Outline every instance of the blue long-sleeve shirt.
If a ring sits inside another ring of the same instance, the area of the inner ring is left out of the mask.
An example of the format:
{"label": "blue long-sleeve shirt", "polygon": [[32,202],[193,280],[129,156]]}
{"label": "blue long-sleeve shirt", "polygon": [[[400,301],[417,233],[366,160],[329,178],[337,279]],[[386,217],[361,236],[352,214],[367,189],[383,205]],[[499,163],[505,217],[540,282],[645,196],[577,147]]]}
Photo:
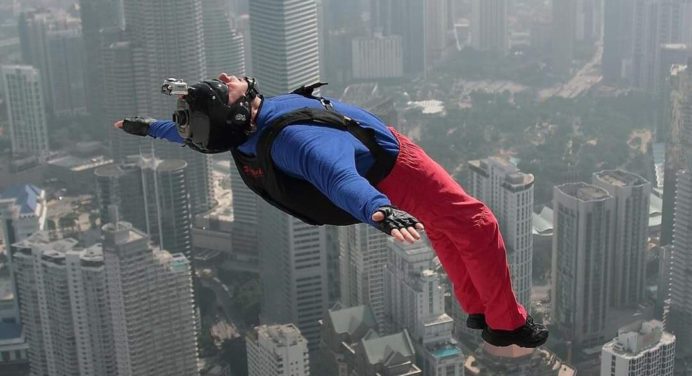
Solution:
{"label": "blue long-sleeve shirt", "polygon": [[[388,198],[369,183],[364,177],[374,162],[374,158],[365,145],[346,131],[327,127],[296,124],[285,128],[281,131],[272,144],[271,156],[275,166],[288,175],[308,181],[324,194],[336,205],[364,223],[373,224],[371,216],[380,207],[391,204]],[[264,129],[278,117],[288,112],[304,107],[323,108],[319,101],[293,94],[263,99],[256,118],[257,130],[246,142],[238,147],[241,152],[252,156],[256,155],[257,142]],[[388,152],[397,155],[399,150],[398,142],[391,132],[379,118],[360,108],[332,100],[335,110],[360,122],[363,126],[374,129],[378,143]],[[163,138],[173,142],[183,143],[174,123],[170,121],[157,121],[149,127],[149,136],[156,138]]]}

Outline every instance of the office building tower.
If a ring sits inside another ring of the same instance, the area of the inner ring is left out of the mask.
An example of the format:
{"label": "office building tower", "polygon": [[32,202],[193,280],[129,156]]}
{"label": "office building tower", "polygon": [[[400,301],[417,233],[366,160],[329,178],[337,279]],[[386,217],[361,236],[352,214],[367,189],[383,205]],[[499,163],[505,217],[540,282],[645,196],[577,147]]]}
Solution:
{"label": "office building tower", "polygon": [[352,64],[353,70],[352,77],[357,80],[373,80],[402,77],[403,73],[403,60],[402,41],[401,37],[397,35],[389,36],[376,35],[372,37],[357,37],[352,40]]}
{"label": "office building tower", "polygon": [[553,28],[552,51],[552,64],[555,71],[565,74],[569,74],[571,70],[574,53],[576,38],[576,27],[577,1],[573,0],[552,0]]}
{"label": "office building tower", "polygon": [[449,14],[448,4],[448,0],[430,0],[426,2],[425,15],[425,39],[426,69],[440,60],[444,51],[448,44],[448,32],[453,29],[453,24],[449,24],[447,18]]}
{"label": "office building tower", "polygon": [[604,81],[610,83],[615,83],[619,82],[625,78],[625,65],[631,53],[633,42],[632,30],[633,26],[635,2],[628,0],[607,0],[603,2],[604,17],[603,22],[603,41],[602,72]]}
{"label": "office building tower", "polygon": [[239,76],[243,76],[246,70],[245,65],[245,53],[243,37],[234,29],[232,29],[230,9],[227,1],[219,0],[207,0],[201,2],[202,8],[202,14],[204,22],[204,44],[206,59],[206,70],[209,78],[215,78],[222,72]]}
{"label": "office building tower", "polygon": [[664,331],[662,322],[655,321],[638,321],[620,329],[617,337],[603,346],[601,354],[601,376],[627,376],[631,375],[644,376],[672,376],[674,371],[675,349],[675,336]]}
{"label": "office building tower", "polygon": [[[207,78],[203,27],[202,0],[177,0],[169,2],[163,7],[158,1],[123,0],[126,29],[126,40],[130,42],[133,53],[133,64],[131,70],[135,71],[135,77],[126,93],[138,92],[137,107],[124,112],[145,115],[160,119],[169,119],[175,108],[176,99],[159,93],[163,79],[170,77],[182,78],[190,84]],[[159,141],[153,143],[156,157],[163,159],[184,159],[188,164],[191,178],[188,182],[192,214],[208,211],[213,205],[213,191],[210,173],[211,161],[209,156],[169,142]]]}
{"label": "office building tower", "polygon": [[21,13],[18,20],[18,28],[22,59],[22,63],[36,68],[40,77],[43,82],[41,89],[45,109],[41,111],[46,111],[50,112],[52,108],[52,97],[50,87],[50,73],[49,69],[50,63],[48,57],[47,41],[49,32],[57,28],[57,21],[54,15],[48,10],[32,10],[30,11]]}
{"label": "office building tower", "polygon": [[630,81],[633,86],[653,93],[657,90],[656,85],[657,78],[661,69],[661,45],[671,43],[681,43],[683,39],[683,29],[690,26],[684,25],[682,15],[683,5],[681,1],[673,0],[640,0],[635,3],[633,31],[633,43],[631,55],[631,70]]}
{"label": "office building tower", "polygon": [[294,323],[307,340],[310,351],[316,350],[319,345],[319,321],[327,310],[328,298],[326,239],[326,228],[309,225],[287,214],[278,212],[277,209],[265,202],[260,202],[259,211],[258,247],[260,251],[260,278],[262,282],[263,293],[260,317],[260,323],[268,324]]}
{"label": "office building tower", "polygon": [[475,351],[465,359],[465,376],[502,376],[506,375],[521,376],[577,376],[577,369],[561,360],[558,356],[545,347],[533,349],[514,346],[504,347],[497,347],[482,343]]}
{"label": "office building tower", "polygon": [[378,323],[383,323],[385,311],[384,290],[384,272],[388,251],[386,235],[369,225],[363,224],[359,224],[351,226],[339,227],[339,278],[341,287],[340,300],[345,307],[367,305],[374,315]]}
{"label": "office building tower", "polygon": [[[657,93],[667,100],[669,100],[671,87],[671,70],[674,65],[685,65],[692,57],[692,45],[680,43],[670,43],[660,45],[660,62],[654,83],[654,87]],[[670,124],[668,113],[662,118],[665,119],[663,124],[659,124],[657,131],[657,138],[665,140],[668,136],[669,130],[667,129]],[[669,111],[669,107],[665,106],[665,111]],[[658,131],[658,129],[666,129],[666,131]]]}
{"label": "office building tower", "polygon": [[230,172],[232,199],[233,214],[232,235],[231,246],[234,253],[238,255],[239,260],[241,264],[247,264],[248,268],[259,271],[259,255],[260,251],[258,247],[258,203],[259,197],[247,187],[240,176],[236,167],[231,164]]}
{"label": "office building tower", "polygon": [[84,249],[77,247],[77,241],[73,239],[51,241],[46,232],[38,232],[10,247],[10,258],[20,304],[20,314],[29,344],[29,358],[31,371],[33,375],[55,374],[102,375],[116,375],[115,368],[113,333],[110,323],[111,313],[108,308],[108,298],[102,253],[99,245]]}
{"label": "office building tower", "polygon": [[[106,63],[102,52],[110,43],[106,36],[110,31],[124,28],[124,19],[122,5],[122,0],[79,0],[85,55],[85,90],[87,110],[91,114],[103,114],[112,102],[113,97],[102,95],[108,87],[104,76]],[[120,95],[132,94],[125,91]],[[127,70],[132,67],[128,63]],[[129,111],[135,107],[129,107]],[[125,82],[134,82],[130,80]]]}
{"label": "office building tower", "polygon": [[434,376],[455,375],[463,375],[464,356],[452,335],[454,322],[444,311],[445,290],[438,272],[439,266],[433,250],[427,244],[396,244],[390,241],[388,250],[389,258],[384,271],[385,283],[385,314],[388,321],[386,325],[391,332],[404,330],[409,333],[417,353],[418,365],[424,374]]}
{"label": "office building tower", "polygon": [[86,112],[86,105],[84,73],[85,69],[84,63],[85,53],[81,30],[77,25],[68,29],[49,32],[47,38],[47,52],[49,64],[48,68],[50,80],[49,84],[51,92],[53,114],[57,116],[64,115],[74,115]]}
{"label": "office building tower", "polygon": [[189,195],[187,188],[187,162],[180,160],[161,160],[140,156],[136,156],[127,163],[106,165],[95,170],[98,201],[103,224],[114,220],[110,216],[109,207],[113,205],[117,206],[122,218],[129,221],[137,228],[142,228],[159,247],[173,253],[182,253],[191,260],[192,255],[191,222]]}
{"label": "office building tower", "polygon": [[606,170],[593,174],[593,184],[605,190],[615,199],[615,213],[614,244],[610,274],[612,279],[611,290],[611,304],[616,307],[636,307],[643,299],[645,279],[646,253],[648,244],[648,233],[649,207],[651,191],[651,184],[640,176],[621,170]]}
{"label": "office building tower", "polygon": [[523,173],[515,166],[508,161],[497,157],[492,157],[486,159],[469,162],[471,174],[470,194],[482,201],[491,208],[498,220],[503,238],[506,245],[512,278],[512,284],[518,301],[526,307],[530,307],[531,299],[533,247],[532,225],[534,177],[530,174]]}
{"label": "office building tower", "polygon": [[193,375],[197,374],[197,329],[193,298],[191,266],[183,254],[171,254],[167,251],[150,248],[148,238],[144,233],[133,228],[131,224],[119,221],[115,213],[113,222],[104,226],[103,258],[115,348],[117,374],[146,375],[170,375],[174,374]]}
{"label": "office building tower", "polygon": [[43,89],[44,81],[36,68],[23,65],[8,65],[1,67],[3,81],[9,119],[9,132],[12,150],[14,155],[27,153],[42,158],[46,157],[49,151],[49,145],[46,114],[44,103]]}
{"label": "office building tower", "polygon": [[249,376],[276,376],[285,375],[310,376],[310,366],[307,341],[301,334],[300,330],[293,324],[267,326],[263,325],[255,328],[246,336],[246,342]]}
{"label": "office building tower", "polygon": [[472,0],[472,7],[471,32],[471,42],[473,47],[479,50],[488,51],[493,51],[501,53],[507,53],[509,46],[509,32],[507,22],[507,14],[508,0]]}
{"label": "office building tower", "polygon": [[603,7],[602,0],[577,0],[577,7],[575,37],[577,41],[592,42],[601,41],[602,29],[603,15],[602,11]]}
{"label": "office building tower", "polygon": [[576,346],[593,346],[605,342],[606,318],[609,311],[610,299],[612,292],[610,275],[614,243],[615,217],[615,199],[604,189],[584,183],[570,183],[554,187],[553,194],[554,226],[552,261],[552,289],[551,294],[553,322],[565,340],[569,340]]}
{"label": "office building tower", "polygon": [[[262,87],[263,95],[272,96],[285,93],[306,84],[319,81],[320,63],[319,63],[317,9],[315,0],[290,0],[279,2],[272,0],[258,0],[250,2],[250,32],[252,43],[252,55],[253,73]],[[272,25],[272,32],[267,32],[267,25]]]}

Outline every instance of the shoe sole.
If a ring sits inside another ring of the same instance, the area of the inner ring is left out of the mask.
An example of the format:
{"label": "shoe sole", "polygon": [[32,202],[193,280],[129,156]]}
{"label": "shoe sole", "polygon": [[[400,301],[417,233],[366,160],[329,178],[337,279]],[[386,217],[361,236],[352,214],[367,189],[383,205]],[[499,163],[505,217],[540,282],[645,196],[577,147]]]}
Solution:
{"label": "shoe sole", "polygon": [[480,323],[472,321],[467,321],[466,324],[467,327],[471,329],[478,330],[484,330],[487,328],[487,324],[483,323]]}
{"label": "shoe sole", "polygon": [[537,341],[530,343],[518,343],[517,341],[510,338],[491,338],[491,335],[485,329],[481,335],[484,341],[494,346],[501,347],[505,347],[515,345],[526,348],[535,348],[545,344],[549,336],[549,333],[543,338]]}

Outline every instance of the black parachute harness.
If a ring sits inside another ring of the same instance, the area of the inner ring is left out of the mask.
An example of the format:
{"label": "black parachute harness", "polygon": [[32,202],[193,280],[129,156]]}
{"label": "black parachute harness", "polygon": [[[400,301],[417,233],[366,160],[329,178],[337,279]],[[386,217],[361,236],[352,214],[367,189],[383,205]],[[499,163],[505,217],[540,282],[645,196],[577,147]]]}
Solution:
{"label": "black parachute harness", "polygon": [[[317,100],[322,104],[322,108],[303,108],[284,114],[271,123],[260,136],[257,145],[256,156],[246,155],[234,147],[231,151],[241,176],[248,187],[272,205],[300,219],[306,223],[316,225],[330,224],[335,225],[349,225],[361,222],[347,212],[335,205],[313,185],[307,181],[289,176],[275,167],[271,157],[271,146],[274,140],[284,128],[295,124],[331,127],[349,132],[367,147],[375,161],[365,177],[374,187],[387,176],[393,167],[396,160],[396,155],[392,155],[377,143],[374,129],[365,127],[357,121],[336,111],[328,98],[314,95],[314,90],[327,84],[320,82],[309,85],[304,85],[291,93]],[[378,223],[382,226],[397,225],[392,229],[401,227],[386,219]],[[386,217],[392,215],[382,210]]]}

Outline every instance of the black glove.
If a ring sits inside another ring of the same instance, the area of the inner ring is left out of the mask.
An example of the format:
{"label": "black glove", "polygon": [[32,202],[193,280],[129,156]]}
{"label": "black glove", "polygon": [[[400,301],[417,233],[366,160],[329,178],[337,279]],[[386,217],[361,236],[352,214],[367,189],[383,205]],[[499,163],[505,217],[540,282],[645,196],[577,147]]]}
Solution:
{"label": "black glove", "polygon": [[146,118],[137,116],[135,117],[130,117],[123,119],[123,125],[122,129],[128,133],[135,135],[142,136],[147,136],[148,134],[150,124],[151,124],[157,120],[150,118]]}
{"label": "black glove", "polygon": [[411,227],[416,227],[416,225],[420,223],[417,219],[406,212],[393,206],[384,206],[376,210],[384,214],[384,220],[375,223],[376,228],[390,236],[393,229],[399,229],[399,230]]}

